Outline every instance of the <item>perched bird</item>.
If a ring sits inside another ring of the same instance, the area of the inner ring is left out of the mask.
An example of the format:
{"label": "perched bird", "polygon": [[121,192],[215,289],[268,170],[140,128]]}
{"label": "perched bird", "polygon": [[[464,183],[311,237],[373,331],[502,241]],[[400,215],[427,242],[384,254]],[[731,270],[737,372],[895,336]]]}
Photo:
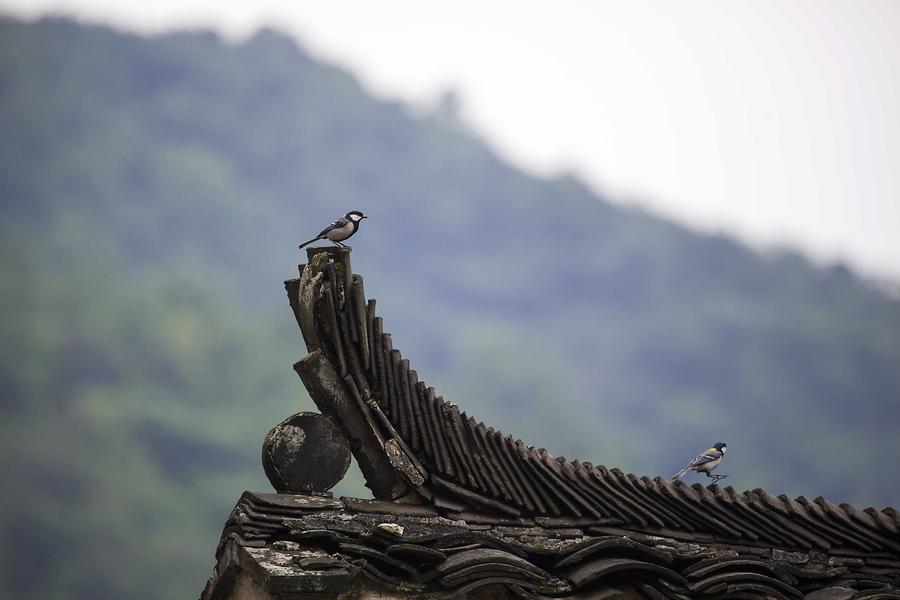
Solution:
{"label": "perched bird", "polygon": [[350,247],[342,243],[356,233],[359,227],[361,220],[368,217],[359,211],[350,211],[343,217],[337,220],[324,229],[314,238],[298,246],[298,250],[318,240],[328,240],[341,247],[351,250]]}
{"label": "perched bird", "polygon": [[700,473],[704,473],[710,478],[714,479],[714,483],[723,478],[727,477],[727,475],[714,475],[710,473],[720,464],[728,446],[723,442],[718,442],[701,454],[697,456],[685,467],[675,475],[673,476],[673,480],[680,479],[689,471],[694,471]]}

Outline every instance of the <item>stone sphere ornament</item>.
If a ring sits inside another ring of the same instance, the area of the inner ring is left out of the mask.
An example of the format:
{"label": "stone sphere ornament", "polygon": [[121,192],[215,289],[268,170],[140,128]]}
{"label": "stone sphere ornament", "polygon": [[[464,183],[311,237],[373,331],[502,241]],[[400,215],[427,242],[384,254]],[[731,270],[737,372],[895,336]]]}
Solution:
{"label": "stone sphere ornament", "polygon": [[284,420],[269,431],[265,438],[262,449],[262,461],[265,473],[277,492],[300,493],[326,493],[342,479],[350,465],[351,451],[349,442],[341,430],[330,416],[309,412],[300,412]]}

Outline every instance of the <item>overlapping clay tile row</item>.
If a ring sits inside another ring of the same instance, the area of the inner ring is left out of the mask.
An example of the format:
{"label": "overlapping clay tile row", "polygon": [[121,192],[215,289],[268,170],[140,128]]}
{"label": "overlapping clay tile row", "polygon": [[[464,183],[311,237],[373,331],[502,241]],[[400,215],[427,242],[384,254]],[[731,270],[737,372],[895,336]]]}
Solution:
{"label": "overlapping clay tile row", "polygon": [[[323,286],[322,309],[329,339],[341,373],[350,375],[359,393],[372,397],[406,445],[414,451],[430,470],[456,485],[489,499],[494,506],[509,503],[504,512],[533,511],[538,508],[533,497],[552,514],[562,515],[566,511],[579,516],[583,511],[596,513],[596,509],[554,472],[555,462],[545,451],[526,446],[517,440],[504,442],[500,435],[490,433],[486,427],[461,413],[457,407],[435,396],[433,389],[426,387],[399,351],[393,348],[390,334],[384,333],[382,320],[374,314],[375,302],[365,300],[362,277],[352,275],[352,288],[341,293],[336,269],[331,263],[325,270],[327,283]],[[562,494],[552,491],[555,486],[565,490]],[[511,442],[515,449],[511,454],[506,446]]]}
{"label": "overlapping clay tile row", "polygon": [[798,600],[805,595],[848,598],[847,587],[856,599],[900,597],[900,559],[882,554],[857,558],[817,552],[787,552],[770,548],[682,543],[670,538],[644,535],[592,534],[576,527],[560,528],[534,520],[485,516],[436,520],[437,512],[433,507],[344,498],[340,500],[287,494],[259,494],[247,492],[240,498],[223,533],[219,552],[229,543],[281,553],[272,563],[281,576],[288,572],[307,577],[336,566],[351,567],[383,589],[397,589],[455,597],[482,586],[497,583],[530,591],[522,597],[548,596],[560,598],[617,595],[644,599],[673,598],[767,598]]}
{"label": "overlapping clay tile row", "polygon": [[716,539],[799,548],[850,548],[866,552],[881,550],[900,551],[900,521],[894,509],[860,511],[849,505],[835,505],[823,499],[775,497],[760,489],[739,494],[731,488],[693,486],[626,474],[620,470],[552,457],[546,450],[536,448],[479,423],[434,393],[395,347],[380,318],[375,313],[376,302],[365,298],[362,276],[344,274],[329,263],[321,287],[318,318],[342,376],[349,376],[360,396],[363,411],[367,402],[373,402],[391,425],[390,429],[421,467],[435,494],[449,496],[437,501],[446,507],[455,505],[451,497],[478,510],[498,511],[507,514],[546,515],[620,520],[624,526],[640,530],[665,530],[708,535]]}

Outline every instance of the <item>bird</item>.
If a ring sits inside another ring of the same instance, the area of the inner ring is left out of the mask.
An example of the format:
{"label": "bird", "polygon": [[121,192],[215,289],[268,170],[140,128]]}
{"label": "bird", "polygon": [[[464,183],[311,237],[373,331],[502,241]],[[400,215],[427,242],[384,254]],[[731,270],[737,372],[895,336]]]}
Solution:
{"label": "bird", "polygon": [[719,475],[710,474],[721,462],[727,449],[726,443],[722,442],[717,442],[711,447],[691,460],[689,464],[672,477],[672,480],[679,480],[689,471],[694,471],[700,473],[704,473],[710,478],[714,479],[713,484],[728,476],[723,474]]}
{"label": "bird", "polygon": [[361,212],[356,210],[346,213],[343,217],[336,220],[323,230],[314,238],[298,246],[298,250],[316,241],[324,239],[330,241],[336,245],[351,251],[350,247],[342,243],[357,232],[361,219],[369,218]]}

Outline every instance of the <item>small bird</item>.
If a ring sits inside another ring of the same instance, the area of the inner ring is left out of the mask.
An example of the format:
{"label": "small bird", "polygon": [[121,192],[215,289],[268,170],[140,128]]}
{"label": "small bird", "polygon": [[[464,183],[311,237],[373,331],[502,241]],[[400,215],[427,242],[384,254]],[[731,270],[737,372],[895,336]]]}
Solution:
{"label": "small bird", "polygon": [[727,449],[726,443],[722,442],[718,442],[701,454],[697,456],[683,469],[673,476],[672,481],[680,479],[689,471],[694,471],[700,473],[704,473],[710,478],[714,479],[713,484],[728,476],[726,475],[713,475],[711,473],[720,463]]}
{"label": "small bird", "polygon": [[341,218],[335,221],[323,230],[314,238],[298,246],[298,250],[316,241],[325,239],[343,248],[352,250],[350,247],[342,243],[356,233],[359,227],[361,220],[368,217],[359,211],[350,211]]}

